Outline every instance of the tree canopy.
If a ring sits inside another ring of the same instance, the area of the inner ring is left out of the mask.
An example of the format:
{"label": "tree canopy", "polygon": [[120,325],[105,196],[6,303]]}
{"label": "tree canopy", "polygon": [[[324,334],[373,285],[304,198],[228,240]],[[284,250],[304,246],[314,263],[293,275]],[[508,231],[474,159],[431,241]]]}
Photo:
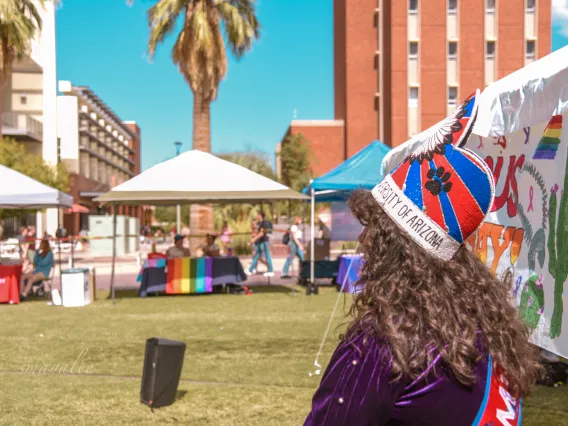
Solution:
{"label": "tree canopy", "polygon": [[310,142],[302,133],[288,135],[283,142],[280,153],[280,158],[282,171],[282,175],[281,179],[283,184],[295,190],[300,191],[308,185],[313,176],[311,168],[311,159],[312,155]]}
{"label": "tree canopy", "polygon": [[[0,142],[0,164],[10,168],[49,186],[64,192],[68,192],[68,173],[64,163],[53,166],[46,162],[40,156],[29,153],[23,145],[12,140],[4,138]],[[22,216],[27,211],[23,210],[4,210],[0,209],[0,217],[11,217]]]}
{"label": "tree canopy", "polygon": [[56,166],[52,166],[41,157],[28,152],[22,144],[18,143],[13,140],[4,138],[0,143],[0,164],[8,167],[47,185],[64,192],[68,192],[68,174],[64,163],[60,163]]}

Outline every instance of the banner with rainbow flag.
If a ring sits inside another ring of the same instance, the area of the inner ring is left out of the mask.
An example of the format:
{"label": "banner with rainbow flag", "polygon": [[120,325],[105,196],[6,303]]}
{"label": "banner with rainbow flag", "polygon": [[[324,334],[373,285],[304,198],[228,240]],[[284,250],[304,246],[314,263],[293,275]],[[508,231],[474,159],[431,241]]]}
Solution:
{"label": "banner with rainbow flag", "polygon": [[167,260],[167,269],[166,294],[175,294],[208,293],[212,292],[212,282],[213,258],[208,257],[202,258],[175,258]]}
{"label": "banner with rainbow flag", "polygon": [[518,305],[521,315],[532,330],[532,341],[540,346],[563,356],[568,356],[568,289],[564,289],[568,283],[568,129],[562,129],[568,115],[555,115],[547,122],[525,128],[518,132],[498,137],[471,136],[466,146],[484,158],[493,173],[496,189],[493,209],[486,221],[467,242],[467,246],[500,278],[510,274],[513,278],[512,296]]}

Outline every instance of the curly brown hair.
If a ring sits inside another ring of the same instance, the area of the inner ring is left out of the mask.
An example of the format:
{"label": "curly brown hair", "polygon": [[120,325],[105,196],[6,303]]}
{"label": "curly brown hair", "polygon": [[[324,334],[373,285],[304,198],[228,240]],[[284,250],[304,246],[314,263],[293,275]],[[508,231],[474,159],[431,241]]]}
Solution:
{"label": "curly brown hair", "polygon": [[529,342],[529,332],[511,303],[509,283],[498,280],[482,262],[462,246],[451,261],[443,261],[430,255],[409,238],[383,211],[368,191],[358,191],[351,197],[350,204],[352,211],[365,228],[360,239],[365,261],[361,271],[360,282],[364,283],[362,292],[356,296],[349,313],[353,318],[344,339],[361,332],[387,343],[392,356],[392,371],[395,381],[404,375],[415,380],[438,353],[458,381],[467,386],[474,383],[473,364],[481,358],[480,349],[491,354],[494,362],[506,373],[512,395],[528,395],[541,371],[538,361],[538,349]]}

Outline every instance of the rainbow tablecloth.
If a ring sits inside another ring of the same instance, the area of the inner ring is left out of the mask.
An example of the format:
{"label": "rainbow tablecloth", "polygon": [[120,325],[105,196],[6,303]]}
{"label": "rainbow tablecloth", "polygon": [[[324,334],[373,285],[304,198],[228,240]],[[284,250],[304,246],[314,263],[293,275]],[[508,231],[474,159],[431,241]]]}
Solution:
{"label": "rainbow tablecloth", "polygon": [[190,294],[211,293],[214,285],[237,284],[246,280],[246,275],[238,257],[206,257],[200,258],[152,259],[146,260],[137,280],[140,284],[139,295],[143,297],[149,294]]}
{"label": "rainbow tablecloth", "polygon": [[203,258],[176,258],[167,260],[167,270],[166,293],[167,294],[212,293],[212,276],[213,258],[209,257]]}

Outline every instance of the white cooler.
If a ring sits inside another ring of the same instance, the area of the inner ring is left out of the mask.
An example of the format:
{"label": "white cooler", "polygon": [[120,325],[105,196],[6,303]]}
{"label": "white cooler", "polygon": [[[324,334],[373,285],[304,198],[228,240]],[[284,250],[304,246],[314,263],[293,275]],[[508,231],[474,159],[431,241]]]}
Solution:
{"label": "white cooler", "polygon": [[91,296],[90,273],[89,269],[83,268],[74,268],[62,270],[61,282],[62,304],[65,307],[75,307],[87,305],[91,303]]}

